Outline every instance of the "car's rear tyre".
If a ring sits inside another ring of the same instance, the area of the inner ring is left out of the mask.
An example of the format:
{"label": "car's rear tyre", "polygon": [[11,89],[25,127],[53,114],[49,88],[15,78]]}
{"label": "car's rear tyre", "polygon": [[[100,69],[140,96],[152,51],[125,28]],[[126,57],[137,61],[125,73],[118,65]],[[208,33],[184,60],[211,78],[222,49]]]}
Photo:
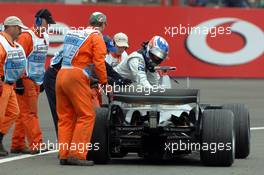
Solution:
{"label": "car's rear tyre", "polygon": [[108,115],[108,108],[97,108],[96,111],[96,119],[95,123],[92,137],[91,142],[93,146],[97,144],[98,148],[97,150],[93,149],[90,151],[88,153],[87,159],[91,159],[92,160],[97,164],[106,164],[110,160],[109,145],[109,134]]}
{"label": "car's rear tyre", "polygon": [[229,110],[216,109],[214,110],[204,110],[202,117],[202,124],[200,152],[201,160],[205,165],[210,166],[230,166],[233,164],[235,157],[235,141],[234,120],[233,113]]}
{"label": "car's rear tyre", "polygon": [[225,104],[224,106],[223,104],[223,109],[227,109],[232,111],[234,115],[235,132],[236,136],[236,150],[235,157],[238,158],[242,159],[247,157],[249,155],[250,151],[250,122],[249,111],[245,105],[243,104]]}

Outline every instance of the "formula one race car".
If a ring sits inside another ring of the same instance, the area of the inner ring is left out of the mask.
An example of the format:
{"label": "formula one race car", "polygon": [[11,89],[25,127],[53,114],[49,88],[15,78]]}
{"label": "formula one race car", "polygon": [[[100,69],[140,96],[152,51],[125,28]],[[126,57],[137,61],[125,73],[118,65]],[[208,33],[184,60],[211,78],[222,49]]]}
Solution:
{"label": "formula one race car", "polygon": [[[195,151],[199,151],[201,159],[204,165],[221,166],[231,166],[236,158],[245,158],[249,155],[250,149],[250,134],[249,111],[243,104],[227,104],[220,106],[216,106],[204,104],[200,104],[199,89],[173,89],[169,88],[164,90],[160,89],[147,95],[143,92],[114,92],[111,97],[111,101],[108,107],[103,107],[96,110],[96,120],[92,140],[92,144],[99,143],[99,149],[90,151],[89,155],[89,159],[93,159],[96,163],[103,164],[108,162],[111,158],[118,157],[123,157],[130,153],[137,153],[139,157],[150,159],[173,159],[181,156],[190,154]],[[160,68],[165,72],[172,69],[169,66]],[[161,81],[169,83],[163,80],[169,79],[167,75],[163,75]],[[168,83],[165,87],[172,87]]]}

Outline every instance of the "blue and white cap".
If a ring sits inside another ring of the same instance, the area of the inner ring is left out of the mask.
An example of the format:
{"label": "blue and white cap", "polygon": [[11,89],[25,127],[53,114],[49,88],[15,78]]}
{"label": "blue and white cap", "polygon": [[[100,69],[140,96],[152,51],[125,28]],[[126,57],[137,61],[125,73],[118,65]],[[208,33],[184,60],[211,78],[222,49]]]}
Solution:
{"label": "blue and white cap", "polygon": [[108,51],[111,52],[116,53],[117,52],[117,48],[115,46],[113,41],[108,35],[104,35],[103,38],[106,45]]}

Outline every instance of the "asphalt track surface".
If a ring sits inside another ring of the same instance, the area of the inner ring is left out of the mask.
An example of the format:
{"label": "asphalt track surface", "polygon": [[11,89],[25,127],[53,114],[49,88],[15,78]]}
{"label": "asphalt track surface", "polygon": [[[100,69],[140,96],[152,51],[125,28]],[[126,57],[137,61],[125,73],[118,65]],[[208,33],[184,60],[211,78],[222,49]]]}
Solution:
{"label": "asphalt track surface", "polygon": [[[198,175],[253,175],[262,175],[264,171],[264,118],[263,114],[264,104],[264,80],[248,80],[226,79],[215,80],[213,79],[192,79],[189,83],[184,79],[180,79],[178,85],[174,84],[174,86],[181,87],[201,88],[201,103],[208,103],[218,104],[229,103],[244,103],[249,107],[251,116],[251,155],[246,159],[236,159],[232,167],[205,167],[200,163],[199,154],[196,153],[190,156],[179,159],[173,162],[148,162],[136,157],[135,155],[130,155],[125,158],[112,160],[108,165],[97,165],[90,167],[60,166],[57,157],[57,153],[50,153],[43,155],[37,155],[33,156],[29,155],[24,156],[11,154],[8,157],[0,158],[0,175],[51,175],[55,174],[70,175],[79,175],[83,174],[96,175],[115,175],[119,174],[134,175],[156,175],[165,174]],[[51,116],[45,94],[41,94],[39,105],[40,124],[43,132],[44,140],[47,144],[48,141],[56,143],[56,138]],[[10,139],[12,131],[11,129],[9,134],[5,137],[4,142],[6,148],[10,149]]]}

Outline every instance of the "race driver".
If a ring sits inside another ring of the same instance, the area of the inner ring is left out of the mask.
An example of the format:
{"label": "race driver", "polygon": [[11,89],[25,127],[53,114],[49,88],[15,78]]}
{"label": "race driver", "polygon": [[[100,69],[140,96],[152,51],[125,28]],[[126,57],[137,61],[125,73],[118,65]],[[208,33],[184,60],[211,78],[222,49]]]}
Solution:
{"label": "race driver", "polygon": [[169,46],[167,42],[163,37],[159,36],[155,36],[150,39],[150,41],[143,43],[142,47],[141,49],[130,54],[127,59],[122,60],[120,64],[119,64],[113,69],[117,72],[124,78],[129,79],[136,83],[138,85],[149,88],[153,88],[153,86],[158,86],[160,77],[158,73],[155,69],[155,66],[157,66],[160,64],[167,58],[169,50]]}

